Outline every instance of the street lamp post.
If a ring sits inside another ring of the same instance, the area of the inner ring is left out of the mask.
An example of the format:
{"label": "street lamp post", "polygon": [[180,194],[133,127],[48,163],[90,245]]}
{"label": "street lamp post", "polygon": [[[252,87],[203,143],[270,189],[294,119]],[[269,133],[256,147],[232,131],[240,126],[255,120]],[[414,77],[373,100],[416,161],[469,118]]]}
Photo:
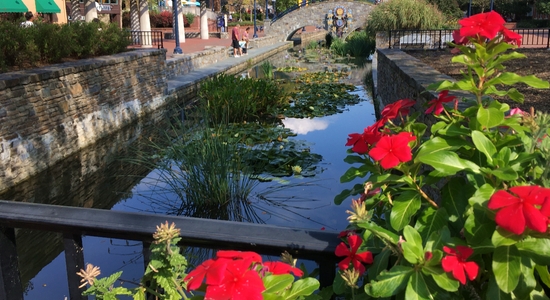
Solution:
{"label": "street lamp post", "polygon": [[175,38],[175,43],[174,54],[183,54],[183,52],[180,46],[179,32],[179,28],[178,11],[179,0],[173,0],[173,14],[175,15],[174,24],[175,30],[174,28]]}
{"label": "street lamp post", "polygon": [[469,1],[468,12],[468,17],[472,16],[471,15],[471,12],[472,0]]}
{"label": "street lamp post", "polygon": [[273,6],[274,15],[273,19],[275,19],[276,13],[276,0],[272,0]]}
{"label": "street lamp post", "polygon": [[264,20],[269,18],[268,15],[268,0],[265,0],[265,7]]}
{"label": "street lamp post", "polygon": [[256,0],[254,0],[254,24],[253,22],[254,29],[253,38],[258,38],[257,31],[256,21],[257,13],[256,4]]}
{"label": "street lamp post", "polygon": [[493,11],[493,7],[494,1],[492,0],[490,2],[490,11]]}

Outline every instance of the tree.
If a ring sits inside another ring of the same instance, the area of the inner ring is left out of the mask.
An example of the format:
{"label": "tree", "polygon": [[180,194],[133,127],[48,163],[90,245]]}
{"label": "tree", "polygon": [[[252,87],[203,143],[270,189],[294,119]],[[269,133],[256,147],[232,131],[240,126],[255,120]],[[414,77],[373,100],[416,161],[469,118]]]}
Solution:
{"label": "tree", "polygon": [[71,15],[71,20],[75,21],[81,19],[80,4],[79,0],[71,0],[71,12],[70,17]]}
{"label": "tree", "polygon": [[541,14],[545,14],[550,15],[550,0],[537,0],[535,3],[536,10]]}
{"label": "tree", "polygon": [[520,19],[525,16],[531,11],[531,6],[527,0],[500,0],[495,3],[495,10],[505,17],[505,19],[510,19],[514,20],[516,19]]}

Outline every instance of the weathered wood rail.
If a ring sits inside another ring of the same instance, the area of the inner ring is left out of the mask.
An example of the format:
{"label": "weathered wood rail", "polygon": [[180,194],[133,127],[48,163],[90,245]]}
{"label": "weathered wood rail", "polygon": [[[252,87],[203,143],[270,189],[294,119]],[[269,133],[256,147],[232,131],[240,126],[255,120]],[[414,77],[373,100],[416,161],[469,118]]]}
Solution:
{"label": "weathered wood rail", "polygon": [[[319,279],[322,286],[331,285],[334,278],[336,258],[333,251],[340,241],[337,237],[337,232],[281,227],[266,225],[184,217],[113,211],[97,209],[6,201],[0,200],[0,262],[0,299],[16,300],[23,299],[23,293],[19,275],[17,257],[17,246],[15,242],[15,228],[22,228],[58,232],[64,234],[64,246],[70,299],[88,299],[80,294],[84,290],[78,288],[80,279],[76,274],[84,265],[82,242],[82,236],[87,235],[140,241],[144,242],[144,251],[146,251],[157,225],[165,222],[174,223],[181,231],[182,241],[185,245],[216,249],[229,249],[255,251],[267,255],[279,255],[286,250],[297,258],[313,260],[318,263],[320,274]],[[33,249],[19,249],[27,252]]]}

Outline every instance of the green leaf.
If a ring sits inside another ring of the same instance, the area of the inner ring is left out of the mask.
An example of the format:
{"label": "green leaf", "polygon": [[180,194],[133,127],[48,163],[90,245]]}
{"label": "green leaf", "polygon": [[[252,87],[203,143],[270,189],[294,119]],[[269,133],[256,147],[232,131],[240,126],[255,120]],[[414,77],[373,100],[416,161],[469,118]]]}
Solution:
{"label": "green leaf", "polygon": [[494,276],[489,277],[489,282],[485,299],[498,300],[511,300],[512,298],[510,293],[506,293],[501,290],[497,284]]}
{"label": "green leaf", "polygon": [[350,182],[351,181],[358,177],[364,178],[370,171],[367,165],[362,165],[362,166],[358,168],[354,167],[350,167],[345,173],[345,174],[341,176],[340,181],[342,183]]}
{"label": "green leaf", "polygon": [[343,271],[338,271],[338,273],[335,277],[334,284],[333,282],[332,288],[333,292],[337,295],[341,295],[345,293],[349,288],[344,280],[341,275],[341,272]]}
{"label": "green leaf", "polygon": [[309,277],[307,278],[299,279],[293,284],[291,289],[284,292],[282,295],[285,299],[296,299],[300,296],[306,296],[311,294],[318,289],[320,285],[318,280],[314,278]]}
{"label": "green leaf", "polygon": [[450,239],[450,232],[449,230],[445,225],[441,230],[432,232],[429,237],[426,243],[425,250],[426,251],[434,252],[437,249],[441,249],[443,245],[449,241]]}
{"label": "green leaf", "polygon": [[424,253],[422,243],[422,239],[419,233],[415,229],[408,225],[404,227],[403,234],[406,241],[401,244],[403,251],[403,255],[407,261],[413,264],[417,264],[424,259]]}
{"label": "green leaf", "polygon": [[382,272],[377,278],[377,281],[373,281],[365,285],[365,292],[370,296],[379,298],[382,297],[389,297],[395,295],[401,291],[407,284],[409,278],[414,271],[412,268],[398,265],[392,268],[391,270]]}
{"label": "green leaf", "polygon": [[508,246],[516,244],[517,242],[521,240],[521,236],[517,235],[506,230],[500,227],[498,227],[494,232],[491,239],[493,246],[497,247],[500,246]]}
{"label": "green leaf", "polygon": [[459,230],[463,228],[465,220],[464,214],[468,205],[468,199],[475,193],[475,189],[470,185],[461,177],[452,177],[442,189],[442,205],[446,210],[449,216],[448,222],[449,220],[452,226],[451,227]]}
{"label": "green leaf", "polygon": [[465,143],[463,139],[457,138],[449,138],[435,137],[423,143],[420,147],[416,155],[415,162],[421,157],[425,156],[429,156],[435,153],[448,150],[455,150],[461,148]]}
{"label": "green leaf", "polygon": [[494,252],[492,267],[496,282],[501,290],[507,293],[511,293],[515,289],[518,284],[521,273],[520,261],[521,261],[520,253],[515,245],[511,246],[501,246],[496,248]]}
{"label": "green leaf", "polygon": [[431,293],[421,272],[414,272],[410,278],[405,292],[405,299],[410,300],[419,300],[432,299],[436,299],[435,295]]}
{"label": "green leaf", "polygon": [[449,219],[445,208],[434,209],[433,207],[429,207],[424,209],[416,222],[415,227],[420,234],[423,241],[427,241],[431,234],[438,231],[446,225]]}
{"label": "green leaf", "polygon": [[505,72],[490,80],[485,84],[490,85],[497,85],[499,84],[512,85],[516,83],[521,82],[535,88],[541,88],[539,89],[549,88],[549,82],[540,79],[533,75],[523,76],[518,75],[514,73],[509,72]]}
{"label": "green leaf", "polygon": [[521,277],[519,281],[518,285],[513,292],[515,296],[519,299],[530,299],[529,294],[535,289],[537,285],[537,281],[534,276],[534,266],[530,258],[523,256],[521,259],[521,263],[520,267],[521,271]]}
{"label": "green leaf", "polygon": [[415,191],[405,191],[393,200],[393,205],[390,216],[390,223],[392,227],[397,231],[399,231],[409,224],[412,216],[418,211],[421,205],[421,199],[419,194]]}
{"label": "green leaf", "polygon": [[392,243],[392,244],[397,245],[399,241],[399,239],[398,235],[372,222],[368,221],[363,221],[365,222],[359,222],[355,225],[361,228],[368,230],[373,233],[377,237]]}
{"label": "green leaf", "polygon": [[542,282],[548,287],[550,287],[550,273],[548,269],[548,266],[535,265],[535,269],[537,272]]}
{"label": "green leaf", "polygon": [[277,293],[282,291],[289,287],[294,281],[294,276],[290,274],[285,274],[281,275],[269,275],[264,277],[263,280],[264,285],[266,289],[264,292],[267,293]]}
{"label": "green leaf", "polygon": [[478,151],[482,152],[487,158],[488,162],[492,164],[493,160],[493,157],[497,152],[496,148],[492,142],[481,132],[476,130],[474,130],[471,134],[472,140]]}
{"label": "green leaf", "polygon": [[448,151],[440,151],[432,154],[428,156],[423,156],[418,158],[419,161],[429,165],[439,172],[437,176],[441,177],[454,175],[458,172],[467,169],[471,170],[475,173],[479,173],[479,166],[469,161],[463,159],[459,157],[456,153]]}
{"label": "green leaf", "polygon": [[352,190],[346,189],[344,190],[334,198],[334,202],[336,205],[340,205],[344,200],[351,196],[356,195],[364,191],[364,185],[362,184],[355,184]]}
{"label": "green leaf", "polygon": [[432,268],[432,272],[433,270],[434,269],[436,270],[435,274],[434,272],[431,273],[432,277],[438,286],[447,291],[452,292],[456,292],[460,286],[460,282],[452,278],[449,274],[445,272],[440,268]]}
{"label": "green leaf", "polygon": [[360,156],[356,155],[349,155],[344,159],[344,163],[345,162],[349,164],[357,163],[361,163],[362,164],[366,162],[366,159]]}
{"label": "green leaf", "polygon": [[477,114],[477,121],[483,126],[488,129],[491,128],[495,127],[501,124],[504,120],[504,113],[495,108],[487,108],[480,107]]}
{"label": "green leaf", "polygon": [[517,243],[516,245],[522,255],[525,255],[531,258],[536,264],[541,265],[550,265],[550,239],[544,238],[538,238],[528,237],[523,240]]}
{"label": "green leaf", "polygon": [[495,188],[489,184],[483,184],[480,188],[476,190],[474,194],[468,201],[470,205],[476,209],[481,209],[486,208],[486,204],[494,193],[495,192]]}
{"label": "green leaf", "polygon": [[479,246],[485,249],[485,251],[490,251],[493,247],[491,240],[494,231],[496,226],[493,220],[489,219],[484,210],[474,209],[472,213],[468,217],[465,223],[464,228],[464,233],[467,242],[473,249],[477,251]]}
{"label": "green leaf", "polygon": [[368,277],[370,280],[374,280],[382,271],[387,269],[388,267],[388,262],[392,252],[389,248],[385,248],[380,254],[375,255],[373,263],[369,269],[368,270]]}
{"label": "green leaf", "polygon": [[517,172],[515,170],[510,167],[503,167],[505,168],[491,169],[486,172],[493,175],[501,180],[507,181],[511,181],[516,180],[519,176]]}

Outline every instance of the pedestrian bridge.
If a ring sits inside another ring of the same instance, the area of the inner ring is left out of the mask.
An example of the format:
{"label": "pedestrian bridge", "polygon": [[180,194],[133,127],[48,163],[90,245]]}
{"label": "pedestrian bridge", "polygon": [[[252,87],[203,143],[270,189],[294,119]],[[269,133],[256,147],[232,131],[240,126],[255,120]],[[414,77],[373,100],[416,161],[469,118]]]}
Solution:
{"label": "pedestrian bridge", "polygon": [[368,16],[375,6],[373,3],[362,1],[315,1],[309,0],[308,2],[304,1],[302,4],[294,6],[283,12],[277,14],[271,22],[263,24],[266,36],[274,35],[280,37],[280,41],[290,40],[293,34],[305,26],[316,26],[324,29],[328,31],[333,31],[337,25],[342,25],[345,21],[349,25],[345,31],[338,34],[344,37],[359,28],[364,28]]}

